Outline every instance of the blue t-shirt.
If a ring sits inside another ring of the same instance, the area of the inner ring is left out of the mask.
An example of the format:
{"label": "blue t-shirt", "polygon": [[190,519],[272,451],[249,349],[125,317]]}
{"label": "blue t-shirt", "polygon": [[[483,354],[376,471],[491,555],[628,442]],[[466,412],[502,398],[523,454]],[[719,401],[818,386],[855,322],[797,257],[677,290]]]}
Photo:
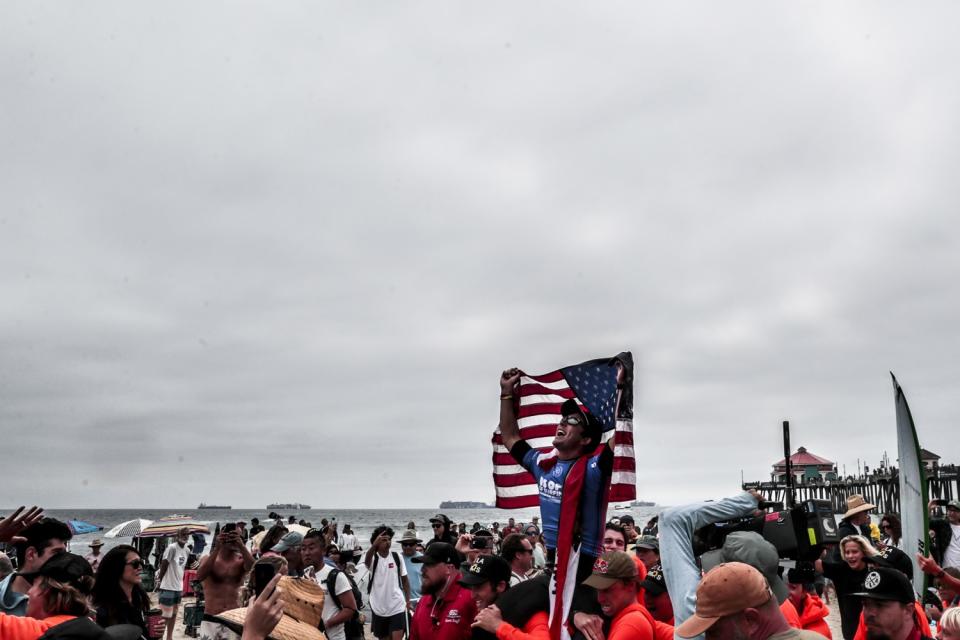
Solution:
{"label": "blue t-shirt", "polygon": [[421,572],[422,564],[417,564],[412,562],[412,558],[421,556],[423,554],[417,553],[413,556],[402,555],[402,557],[407,569],[407,574],[410,590],[410,597],[412,601],[420,600],[421,594]]}
{"label": "blue t-shirt", "polygon": [[[577,460],[557,460],[552,468],[545,470],[537,463],[544,454],[520,440],[510,451],[524,468],[532,474],[537,481],[538,487],[543,534],[547,549],[556,549],[563,489],[567,474]],[[602,511],[603,501],[602,493],[612,470],[612,452],[606,445],[600,454],[589,458],[581,496],[581,553],[597,556],[602,552],[602,536],[605,515]]]}

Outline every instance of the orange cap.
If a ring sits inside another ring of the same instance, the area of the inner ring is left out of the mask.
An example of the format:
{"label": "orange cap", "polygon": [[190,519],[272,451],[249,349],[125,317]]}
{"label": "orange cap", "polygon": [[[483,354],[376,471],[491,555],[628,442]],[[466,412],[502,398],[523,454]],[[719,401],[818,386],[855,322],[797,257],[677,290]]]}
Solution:
{"label": "orange cap", "polygon": [[720,564],[705,575],[698,586],[696,593],[696,613],[676,628],[676,635],[685,638],[693,638],[703,633],[722,617],[740,612],[747,608],[760,606],[768,602],[773,595],[764,576],[758,570],[747,564],[736,562]]}

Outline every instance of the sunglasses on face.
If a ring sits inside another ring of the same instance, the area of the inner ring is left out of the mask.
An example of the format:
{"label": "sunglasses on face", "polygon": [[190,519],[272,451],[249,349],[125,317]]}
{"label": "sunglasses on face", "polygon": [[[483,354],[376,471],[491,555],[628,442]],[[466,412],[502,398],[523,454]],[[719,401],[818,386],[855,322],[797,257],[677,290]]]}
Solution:
{"label": "sunglasses on face", "polygon": [[125,564],[130,566],[136,570],[138,570],[142,568],[143,567],[143,563],[140,559],[136,559],[131,561],[125,563]]}
{"label": "sunglasses on face", "polygon": [[404,547],[415,547],[416,545],[416,543],[408,542],[410,543],[401,543],[401,546]]}
{"label": "sunglasses on face", "polygon": [[584,422],[583,418],[578,415],[570,415],[562,418],[560,423],[572,426],[583,426]]}
{"label": "sunglasses on face", "polygon": [[444,526],[440,523],[434,523],[431,525],[433,529],[438,529],[443,527]]}

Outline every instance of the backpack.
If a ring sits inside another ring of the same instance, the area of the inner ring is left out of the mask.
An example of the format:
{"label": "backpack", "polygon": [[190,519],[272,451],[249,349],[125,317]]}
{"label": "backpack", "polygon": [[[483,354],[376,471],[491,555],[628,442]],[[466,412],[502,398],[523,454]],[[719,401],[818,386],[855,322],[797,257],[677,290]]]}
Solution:
{"label": "backpack", "polygon": [[[367,594],[371,592],[374,579],[380,556],[379,553],[374,553],[373,565],[370,569],[370,577],[367,586]],[[397,573],[398,581],[401,591],[403,590],[402,574],[401,576],[400,566],[404,566],[397,552],[393,551],[391,553],[397,566]]]}
{"label": "backpack", "polygon": [[364,638],[363,622],[361,618],[360,610],[363,606],[363,602],[362,593],[350,575],[336,568],[332,568],[325,581],[328,596],[331,598],[339,610],[343,608],[339,598],[336,594],[335,584],[338,576],[341,572],[346,577],[350,585],[356,602],[357,607],[352,617],[343,623],[344,627],[345,637],[349,640]]}

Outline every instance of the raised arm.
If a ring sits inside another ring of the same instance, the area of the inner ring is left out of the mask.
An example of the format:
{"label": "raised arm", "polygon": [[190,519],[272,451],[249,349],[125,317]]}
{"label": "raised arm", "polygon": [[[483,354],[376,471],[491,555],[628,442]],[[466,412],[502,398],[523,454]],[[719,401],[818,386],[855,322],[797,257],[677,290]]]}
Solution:
{"label": "raised arm", "polygon": [[500,379],[501,394],[500,401],[500,419],[499,426],[503,443],[509,452],[520,439],[519,427],[514,407],[514,397],[519,389],[520,370],[516,368],[504,370]]}

